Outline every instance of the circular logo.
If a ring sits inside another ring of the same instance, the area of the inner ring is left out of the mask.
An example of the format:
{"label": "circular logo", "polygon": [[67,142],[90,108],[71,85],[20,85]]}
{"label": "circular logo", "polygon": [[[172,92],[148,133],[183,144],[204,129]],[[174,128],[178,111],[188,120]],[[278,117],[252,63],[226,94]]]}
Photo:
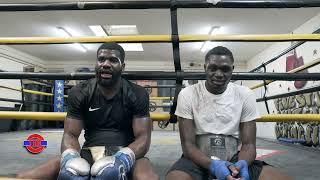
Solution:
{"label": "circular logo", "polygon": [[218,138],[214,140],[215,144],[215,145],[220,146],[222,146],[222,139]]}
{"label": "circular logo", "polygon": [[41,135],[37,134],[32,134],[27,138],[28,139],[24,141],[24,146],[30,153],[37,154],[43,151],[44,149],[47,145],[47,141],[45,140],[44,139]]}

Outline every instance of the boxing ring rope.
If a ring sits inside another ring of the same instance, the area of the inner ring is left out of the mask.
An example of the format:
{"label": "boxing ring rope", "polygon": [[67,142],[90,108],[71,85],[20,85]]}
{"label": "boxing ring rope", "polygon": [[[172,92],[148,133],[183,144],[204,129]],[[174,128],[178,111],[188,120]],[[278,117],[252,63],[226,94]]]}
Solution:
{"label": "boxing ring rope", "polygon": [[[2,88],[16,91],[28,93],[33,94],[40,95],[49,96],[53,96],[53,94],[52,93],[48,93],[44,92],[31,90],[23,88],[23,89],[9,87],[0,85],[0,88]],[[169,97],[150,97],[150,100],[168,100],[171,98]],[[68,95],[64,95],[65,98],[68,98]]]}
{"label": "boxing ring rope", "polygon": [[[20,88],[14,88],[0,85],[0,88],[2,88],[16,91],[28,93],[33,94],[40,95],[49,96],[53,96],[53,95],[52,93],[48,93],[44,92],[31,90],[23,88],[24,89]],[[66,98],[69,96],[65,95],[63,96]]]}
{"label": "boxing ring rope", "polygon": [[317,87],[312,87],[299,90],[290,92],[289,93],[285,93],[271,96],[267,96],[264,98],[259,98],[255,101],[259,102],[266,101],[274,99],[283,98],[291,96],[300,95],[300,94],[316,92],[316,91],[320,91],[320,86],[315,86]]}
{"label": "boxing ring rope", "polygon": [[[302,80],[320,80],[320,73],[303,73],[295,74],[287,72],[289,73],[240,73],[242,72],[232,74],[232,80],[269,80],[266,82],[270,83],[274,80],[283,80],[287,81]],[[29,78],[55,79],[80,80],[78,79],[85,80],[94,77],[94,73],[70,73],[72,74],[64,73],[40,73],[18,72],[0,72],[0,79],[15,79],[18,77],[22,79]],[[165,79],[170,80],[176,80],[176,72],[136,72],[132,73],[128,72],[123,73],[123,77],[132,80],[136,79],[143,80],[141,79],[156,80],[161,80]],[[53,94],[44,92],[31,90],[23,88],[23,89],[4,86],[0,85],[0,88],[8,89],[33,94],[48,96],[53,96]],[[184,79],[189,80],[205,80],[205,73],[193,72],[184,72]],[[292,72],[297,72],[316,65],[320,63],[320,58],[301,67],[292,70]],[[150,100],[170,100],[170,97],[150,97]],[[253,87],[253,88],[257,88],[263,85],[260,84]],[[63,96],[67,99],[68,94]],[[273,79],[272,81],[268,79]]]}
{"label": "boxing ring rope", "polygon": [[54,104],[52,103],[48,103],[36,101],[22,100],[15,99],[5,98],[0,98],[0,101],[10,102],[14,102],[24,104],[34,104],[43,105],[50,106],[54,106]]}
{"label": "boxing ring rope", "polygon": [[[106,42],[129,43],[172,43],[173,35],[136,35],[132,36],[83,36],[61,37],[0,37],[0,44],[8,45],[9,44],[13,45],[22,44],[57,44],[80,43],[101,43]],[[320,34],[258,34],[254,35],[246,34],[242,35],[238,34],[223,35],[219,34],[217,35],[195,34],[189,35],[178,35],[180,43],[187,42],[217,41],[248,42],[268,42],[301,41],[320,41]]]}
{"label": "boxing ring rope", "polygon": [[0,180],[34,180],[32,179],[28,179],[14,178],[4,177],[0,177]]}
{"label": "boxing ring rope", "polygon": [[[286,73],[240,73],[242,72],[232,74],[232,80],[269,80],[266,82],[270,83],[276,80],[292,81],[297,80],[320,80],[320,73],[301,73],[293,74],[293,72],[297,72],[316,65],[320,63],[320,58],[318,59]],[[18,77],[22,79],[29,78],[56,79],[79,80],[79,79],[84,80],[94,77],[94,73],[70,73],[72,74],[64,73],[40,73],[18,72],[0,72],[0,79],[15,79]],[[165,79],[170,80],[176,80],[176,72],[133,72],[131,73],[126,71],[123,75],[124,78],[127,78],[132,80],[136,79],[143,80],[141,79],[156,80],[161,80]],[[44,92],[31,90],[23,88],[23,89],[4,86],[0,85],[0,88],[8,89],[33,94],[48,96],[53,96],[53,94]],[[184,79],[189,80],[205,80],[205,73],[193,72],[184,72]],[[150,97],[150,100],[170,100],[170,97]],[[251,88],[257,88],[263,86],[263,84],[259,84]],[[68,94],[63,97],[67,98]]]}
{"label": "boxing ring rope", "polygon": [[172,98],[170,97],[149,97],[149,100],[172,100]]}
{"label": "boxing ring rope", "polygon": [[[280,80],[284,81],[305,80],[319,80],[319,73],[275,73],[271,72],[263,73],[237,72],[233,72],[231,79],[234,80]],[[23,72],[18,72],[0,72],[0,79],[31,79],[29,78],[37,79],[56,80],[60,79],[69,80],[87,80],[94,77],[96,75],[93,73],[47,73],[39,72],[35,73]],[[124,72],[122,75],[123,78],[130,80],[176,80],[176,72],[162,72],[144,71],[139,72]],[[184,72],[182,76],[186,80],[205,80],[206,78],[205,72]],[[320,60],[319,58],[311,63],[305,64],[310,66],[309,67],[317,65]],[[19,88],[11,88],[14,90],[19,90]],[[6,88],[6,85],[1,87]]]}
{"label": "boxing ring rope", "polygon": [[[50,121],[64,121],[67,113],[57,112],[26,112],[28,111],[22,112],[4,111],[0,111],[0,119],[8,119],[23,120],[27,119],[29,120]],[[262,115],[259,119],[258,117],[257,122],[284,122],[299,121],[303,122],[314,121],[320,122],[320,114],[271,114],[269,115]],[[150,116],[152,120],[157,121],[165,121],[169,120],[171,114],[167,113],[150,113]]]}
{"label": "boxing ring rope", "polygon": [[29,3],[17,4],[19,3],[11,4],[0,4],[0,11],[41,11],[64,10],[87,10],[110,9],[165,9],[173,7],[180,8],[291,8],[314,7],[320,7],[320,2],[317,0],[296,0],[298,1],[286,0],[277,1],[271,0],[258,0],[252,1],[230,0],[226,1],[220,0],[210,1],[202,1],[198,2],[186,1],[119,1],[89,1],[67,2]]}
{"label": "boxing ring rope", "polygon": [[[294,74],[296,73],[312,67],[319,64],[320,62],[320,58],[319,58],[315,60],[299,67],[294,69],[287,72],[287,74]],[[265,85],[267,85],[275,81],[276,80],[269,80],[265,81],[265,83],[261,83],[254,86],[250,87],[252,89],[256,89]],[[264,74],[266,73],[261,73]]]}

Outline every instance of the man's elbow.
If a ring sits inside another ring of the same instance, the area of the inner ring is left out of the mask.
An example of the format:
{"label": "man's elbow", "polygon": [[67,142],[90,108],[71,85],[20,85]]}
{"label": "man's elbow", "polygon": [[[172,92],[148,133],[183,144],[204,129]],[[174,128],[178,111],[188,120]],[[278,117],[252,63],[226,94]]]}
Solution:
{"label": "man's elbow", "polygon": [[141,145],[143,152],[144,155],[148,152],[150,147],[151,141],[150,137],[146,136],[141,136],[139,139],[139,141]]}

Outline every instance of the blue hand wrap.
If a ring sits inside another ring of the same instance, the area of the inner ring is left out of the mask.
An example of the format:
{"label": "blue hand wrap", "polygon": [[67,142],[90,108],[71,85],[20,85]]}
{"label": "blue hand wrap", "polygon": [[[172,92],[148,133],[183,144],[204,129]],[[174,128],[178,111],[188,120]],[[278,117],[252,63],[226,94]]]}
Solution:
{"label": "blue hand wrap", "polygon": [[241,178],[244,178],[244,180],[250,180],[250,178],[248,170],[248,166],[247,161],[243,160],[241,160],[235,163],[236,168],[237,166],[240,170],[239,175],[237,175]]}
{"label": "blue hand wrap", "polygon": [[212,160],[211,163],[210,167],[210,171],[212,175],[217,176],[215,177],[219,180],[225,180],[228,175],[230,175],[230,172],[228,166],[232,164],[232,163],[226,161],[218,160]]}

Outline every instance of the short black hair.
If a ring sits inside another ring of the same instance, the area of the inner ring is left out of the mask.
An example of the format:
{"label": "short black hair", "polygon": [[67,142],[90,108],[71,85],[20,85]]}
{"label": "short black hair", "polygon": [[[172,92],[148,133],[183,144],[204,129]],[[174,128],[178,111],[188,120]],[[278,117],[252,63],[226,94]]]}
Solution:
{"label": "short black hair", "polygon": [[118,44],[113,42],[108,42],[103,44],[98,48],[97,52],[97,56],[98,56],[98,52],[102,49],[117,50],[120,52],[120,58],[122,59],[119,59],[123,62],[124,62],[125,56],[125,52],[123,48]]}
{"label": "short black hair", "polygon": [[205,57],[205,62],[207,62],[208,61],[210,56],[213,55],[217,55],[221,56],[222,55],[229,56],[231,58],[232,62],[234,62],[233,53],[227,48],[222,46],[218,46],[213,48],[209,51],[208,52]]}

